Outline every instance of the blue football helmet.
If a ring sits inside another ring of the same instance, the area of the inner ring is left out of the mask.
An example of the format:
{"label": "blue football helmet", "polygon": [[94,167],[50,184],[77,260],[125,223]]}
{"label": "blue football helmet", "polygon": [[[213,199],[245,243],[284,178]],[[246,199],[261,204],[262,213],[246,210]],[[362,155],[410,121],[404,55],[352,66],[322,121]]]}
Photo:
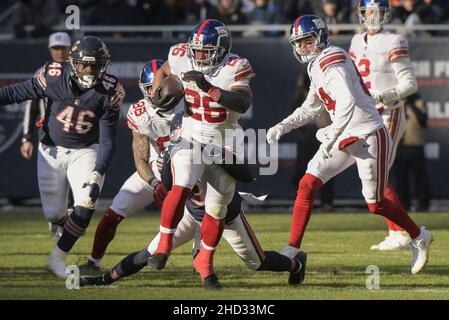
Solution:
{"label": "blue football helmet", "polygon": [[189,58],[192,63],[194,70],[207,73],[223,62],[224,58],[230,51],[232,44],[231,34],[225,24],[218,20],[212,19],[207,19],[196,25],[189,37],[187,45]]}
{"label": "blue football helmet", "polygon": [[[289,41],[293,48],[293,52],[298,61],[305,63],[314,60],[319,53],[330,45],[330,40],[328,28],[324,20],[314,15],[303,15],[296,19],[291,26]],[[305,44],[309,47],[314,47],[311,53],[301,52],[302,49],[299,46],[299,41],[310,36],[314,37],[309,45]]]}
{"label": "blue football helmet", "polygon": [[139,85],[140,89],[142,92],[144,97],[147,101],[151,102],[151,100],[148,92],[148,88],[151,87],[154,79],[154,77],[157,71],[163,65],[164,61],[160,59],[153,59],[151,60],[145,64],[140,73],[139,81]]}
{"label": "blue football helmet", "polygon": [[[358,14],[359,14],[360,23],[366,26],[367,29],[372,32],[379,32],[383,27],[383,25],[387,23],[390,18],[391,14],[391,6],[389,0],[360,0],[359,7],[358,5],[359,10]],[[368,16],[365,15],[368,13]]]}

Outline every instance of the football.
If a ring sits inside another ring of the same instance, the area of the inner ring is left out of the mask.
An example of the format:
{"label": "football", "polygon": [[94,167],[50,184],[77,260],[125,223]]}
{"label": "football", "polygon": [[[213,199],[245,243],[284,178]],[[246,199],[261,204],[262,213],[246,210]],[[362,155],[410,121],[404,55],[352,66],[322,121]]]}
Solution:
{"label": "football", "polygon": [[159,87],[155,90],[155,94],[152,100],[153,104],[160,109],[169,110],[175,107],[184,96],[184,90],[183,85],[181,81],[176,75],[171,75],[163,79]]}

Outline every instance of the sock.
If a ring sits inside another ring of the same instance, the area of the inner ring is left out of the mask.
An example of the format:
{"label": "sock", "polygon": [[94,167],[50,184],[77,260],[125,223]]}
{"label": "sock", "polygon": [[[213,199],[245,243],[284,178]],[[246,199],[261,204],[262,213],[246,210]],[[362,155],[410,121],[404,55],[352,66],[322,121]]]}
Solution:
{"label": "sock", "polygon": [[94,210],[78,206],[76,206],[74,213],[70,215],[66,221],[62,235],[57,244],[60,249],[65,252],[69,252],[72,248],[80,236],[84,234],[90,222]]}
{"label": "sock", "polygon": [[178,224],[182,218],[184,213],[184,208],[186,200],[189,195],[191,190],[188,188],[176,185],[175,185],[169,193],[166,198],[163,204],[161,215],[160,232],[160,238],[157,249],[153,253],[153,255],[159,253],[169,254],[171,252],[173,239],[173,235],[175,231]]}
{"label": "sock", "polygon": [[200,250],[194,261],[194,267],[199,273],[202,279],[204,279],[213,274],[214,274],[213,261],[213,255],[222,235],[224,227],[224,219],[219,220],[206,213],[203,220],[201,228],[202,234],[202,241],[201,245]]}
{"label": "sock", "polygon": [[289,272],[295,272],[299,269],[299,265],[295,259],[290,259],[290,258],[279,253],[274,251],[265,251],[265,257],[257,271],[267,271],[284,272],[288,271]]}
{"label": "sock", "polygon": [[420,234],[420,230],[414,221],[410,218],[408,214],[403,207],[399,204],[393,202],[385,198],[378,203],[372,204],[368,204],[369,209],[373,214],[378,214],[387,218],[407,231],[412,239],[415,239]]}
{"label": "sock", "polygon": [[53,222],[52,221],[52,225],[63,227],[64,227],[65,223],[68,218],[68,214],[66,213],[62,218],[57,221]]}
{"label": "sock", "polygon": [[316,194],[323,184],[321,180],[314,176],[310,174],[306,173],[300,181],[294,206],[292,220],[290,239],[289,245],[298,248],[300,247],[305,230],[309,221],[313,204]]}
{"label": "sock", "polygon": [[[400,200],[397,194],[391,184],[389,183],[387,186],[384,197],[391,201],[400,205]],[[405,231],[405,230],[390,220],[386,218],[385,219],[385,220],[388,226],[388,229],[394,231]]]}
{"label": "sock", "polygon": [[95,233],[93,246],[91,256],[95,260],[101,260],[110,242],[114,239],[118,225],[125,217],[121,216],[115,212],[110,208],[108,209],[100,221],[98,225]]}

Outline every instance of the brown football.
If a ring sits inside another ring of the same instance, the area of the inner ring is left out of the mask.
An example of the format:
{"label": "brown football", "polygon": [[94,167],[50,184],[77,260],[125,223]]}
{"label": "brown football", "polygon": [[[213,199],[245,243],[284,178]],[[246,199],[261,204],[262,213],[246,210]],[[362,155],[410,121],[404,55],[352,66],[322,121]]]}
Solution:
{"label": "brown football", "polygon": [[162,80],[161,84],[156,90],[155,95],[152,99],[153,103],[158,107],[164,109],[170,109],[176,106],[179,102],[184,96],[184,90],[183,85],[180,79],[177,76],[171,75]]}
{"label": "brown football", "polygon": [[161,87],[163,88],[162,93],[171,96],[180,97],[184,96],[184,90],[183,85],[181,81],[178,77],[174,75],[169,75],[171,76],[165,77],[161,83]]}

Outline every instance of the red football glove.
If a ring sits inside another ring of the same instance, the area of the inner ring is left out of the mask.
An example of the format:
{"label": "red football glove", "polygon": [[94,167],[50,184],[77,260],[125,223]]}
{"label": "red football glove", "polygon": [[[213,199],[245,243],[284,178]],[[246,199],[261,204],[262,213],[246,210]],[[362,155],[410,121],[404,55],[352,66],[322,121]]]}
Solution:
{"label": "red football glove", "polygon": [[162,208],[163,203],[168,193],[168,192],[160,180],[154,178],[150,185],[153,188],[154,204],[160,208]]}

